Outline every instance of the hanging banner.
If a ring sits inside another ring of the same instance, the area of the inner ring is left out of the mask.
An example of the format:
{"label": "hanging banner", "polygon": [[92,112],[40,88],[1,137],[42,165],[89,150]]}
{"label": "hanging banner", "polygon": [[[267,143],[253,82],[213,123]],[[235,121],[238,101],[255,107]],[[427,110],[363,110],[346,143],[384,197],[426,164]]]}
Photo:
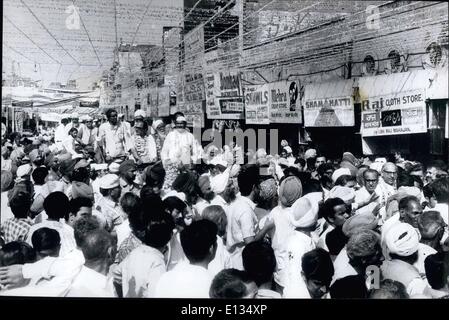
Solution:
{"label": "hanging banner", "polygon": [[423,133],[427,132],[427,119],[424,88],[421,90],[417,90],[386,95],[370,97],[366,100],[362,100],[362,117],[361,134],[365,137],[374,136],[395,135],[415,133]]}
{"label": "hanging banner", "polygon": [[170,91],[168,86],[163,86],[165,87],[158,87],[158,92],[157,90],[158,98],[158,116],[161,117],[166,117],[170,115]]}
{"label": "hanging banner", "polygon": [[185,61],[185,65],[191,68],[198,67],[202,67],[204,62],[204,54],[205,50],[204,39],[204,25],[200,25],[185,35],[184,40]]}
{"label": "hanging banner", "polygon": [[18,132],[22,132],[23,130],[23,124],[26,118],[26,116],[25,112],[16,110],[13,111],[15,111],[14,113],[15,131]]}
{"label": "hanging banner", "polygon": [[301,102],[301,94],[298,82],[294,81],[282,81],[271,83],[269,85],[270,113],[270,123],[302,123]]}
{"label": "hanging banner", "polygon": [[146,112],[148,117],[157,117],[158,115],[158,88],[156,87],[151,87],[153,88],[149,88],[147,96],[147,108]]}
{"label": "hanging banner", "polygon": [[[182,112],[186,115],[197,115],[196,118],[200,115],[204,115],[203,101],[205,100],[205,92],[203,75],[201,73],[192,71],[193,72],[186,72],[184,78],[184,103],[182,108],[177,109]],[[202,121],[202,126],[204,126],[204,121]],[[192,123],[188,123],[188,127]],[[196,121],[197,124],[200,121]]]}
{"label": "hanging banner", "polygon": [[260,124],[264,125],[269,124],[269,87],[268,83],[263,85],[256,85],[246,86],[244,95],[245,99],[245,111],[246,124]]}
{"label": "hanging banner", "polygon": [[205,83],[206,89],[206,110],[209,119],[220,119],[235,120],[242,119],[244,110],[243,95],[243,91],[241,81],[241,74],[237,71],[226,71],[222,72],[216,73],[206,75]]}

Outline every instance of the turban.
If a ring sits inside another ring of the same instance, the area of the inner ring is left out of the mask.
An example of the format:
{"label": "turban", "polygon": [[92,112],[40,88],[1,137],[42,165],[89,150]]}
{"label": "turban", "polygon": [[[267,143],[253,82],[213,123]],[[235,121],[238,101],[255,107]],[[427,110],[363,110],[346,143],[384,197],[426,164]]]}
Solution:
{"label": "turban", "polygon": [[30,175],[32,172],[32,166],[30,164],[26,164],[18,167],[17,172],[17,177],[20,178],[24,176]]}
{"label": "turban", "polygon": [[357,160],[353,154],[349,152],[344,152],[342,158],[342,163],[343,161],[348,162],[354,166],[356,165]]}
{"label": "turban", "polygon": [[292,153],[292,150],[290,146],[285,146],[284,149],[287,153]]}
{"label": "turban", "polygon": [[142,119],[146,117],[146,112],[142,110],[137,110],[136,112],[135,110],[134,117],[135,119],[139,118],[143,118]]}
{"label": "turban", "polygon": [[314,149],[308,149],[305,153],[305,160],[306,160],[310,158],[315,158],[317,155],[317,151]]}
{"label": "turban", "polygon": [[227,160],[226,162],[221,155],[217,155],[219,156],[215,156],[210,162],[210,164],[216,166],[216,165],[220,165],[226,168],[228,164]]}
{"label": "turban", "polygon": [[8,190],[11,188],[13,181],[13,177],[12,173],[8,171],[2,170],[1,173],[1,192],[3,192]]}
{"label": "turban", "polygon": [[232,166],[230,172],[230,177],[234,177],[238,176],[240,170],[240,166],[239,164],[235,164],[233,165]]}
{"label": "turban", "polygon": [[228,184],[229,176],[229,170],[225,170],[224,172],[216,175],[210,178],[210,184],[213,192],[217,194],[223,193],[225,189]]}
{"label": "turban", "polygon": [[268,201],[274,198],[277,194],[277,187],[276,182],[274,179],[270,178],[260,183],[259,190],[259,196],[262,200],[267,201]]}
{"label": "turban", "polygon": [[76,165],[76,159],[69,159],[61,162],[59,169],[59,170],[62,175],[71,176],[72,172],[73,173],[75,165]]}
{"label": "turban", "polygon": [[148,184],[149,181],[153,181],[161,183],[164,181],[165,177],[165,171],[163,167],[161,162],[158,162],[151,166],[148,166],[145,171],[145,180]]}
{"label": "turban", "polygon": [[297,228],[307,228],[316,225],[318,217],[318,203],[312,201],[306,197],[302,197],[297,200],[291,207],[292,211],[289,215],[289,219],[292,224]]}
{"label": "turban", "polygon": [[110,173],[114,174],[118,174],[119,172],[120,164],[116,162],[113,162],[109,165],[108,169]]}
{"label": "turban", "polygon": [[416,198],[421,199],[421,191],[419,188],[415,187],[412,187],[402,186],[398,188],[397,192],[400,193],[404,193],[408,195],[418,197]]}
{"label": "turban", "polygon": [[378,219],[373,214],[369,213],[360,213],[362,214],[357,214],[349,218],[343,225],[342,230],[345,235],[349,237],[353,234],[359,230],[363,229],[368,230],[373,230],[377,227],[378,223]]}
{"label": "turban", "polygon": [[279,197],[282,204],[286,207],[291,207],[296,200],[297,200],[301,197],[302,193],[302,186],[301,182],[297,177],[293,176],[289,176],[284,180],[282,182],[279,189]]}
{"label": "turban", "polygon": [[119,166],[119,172],[122,176],[123,175],[130,171],[134,171],[138,168],[133,160],[124,160]]}
{"label": "turban", "polygon": [[100,188],[105,189],[112,189],[118,187],[119,185],[120,187],[119,178],[117,175],[113,174],[107,174],[101,178],[100,183]]}
{"label": "turban", "polygon": [[175,197],[179,199],[184,202],[186,201],[186,197],[185,193],[181,192],[178,192],[174,190],[169,190],[162,198],[162,200],[164,200],[170,197]]}
{"label": "turban", "polygon": [[420,237],[417,231],[414,227],[407,223],[397,223],[388,229],[385,235],[385,242],[390,254],[391,253],[396,254],[400,256],[409,256],[417,251],[419,245]]}
{"label": "turban", "polygon": [[179,192],[183,192],[187,194],[189,194],[194,191],[196,179],[195,174],[191,172],[181,172],[176,178],[172,185],[173,189]]}
{"label": "turban", "polygon": [[160,125],[164,125],[164,122],[162,120],[158,119],[159,120],[155,120],[152,125],[153,129],[156,130]]}
{"label": "turban", "polygon": [[89,185],[82,182],[75,181],[73,182],[72,183],[72,198],[75,199],[80,197],[87,198],[91,199],[93,202],[94,198],[93,187]]}
{"label": "turban", "polygon": [[345,202],[352,202],[355,198],[355,191],[353,188],[341,186],[335,186],[330,190],[328,198],[339,198],[343,200]]}
{"label": "turban", "polygon": [[332,181],[335,183],[340,176],[347,175],[351,175],[351,173],[350,169],[346,168],[340,168],[336,170],[335,170],[333,174],[332,175]]}
{"label": "turban", "polygon": [[212,189],[211,190],[211,185],[210,180],[208,175],[201,175],[198,180],[198,184],[200,189],[203,194],[209,193]]}

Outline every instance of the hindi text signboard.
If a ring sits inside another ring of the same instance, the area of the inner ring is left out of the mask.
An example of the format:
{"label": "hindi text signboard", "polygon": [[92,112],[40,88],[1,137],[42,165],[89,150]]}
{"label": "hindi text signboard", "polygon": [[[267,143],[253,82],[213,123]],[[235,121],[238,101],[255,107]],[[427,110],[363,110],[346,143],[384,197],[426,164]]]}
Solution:
{"label": "hindi text signboard", "polygon": [[361,134],[365,137],[374,136],[395,135],[415,133],[423,133],[427,132],[427,118],[426,111],[424,90],[414,90],[416,91],[403,92],[381,96],[371,97],[362,101],[362,117]]}

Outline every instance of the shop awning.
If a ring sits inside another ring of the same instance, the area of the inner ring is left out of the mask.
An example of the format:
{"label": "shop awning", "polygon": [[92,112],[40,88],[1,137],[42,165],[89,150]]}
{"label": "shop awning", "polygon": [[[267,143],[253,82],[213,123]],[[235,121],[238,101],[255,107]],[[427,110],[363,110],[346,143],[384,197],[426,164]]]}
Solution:
{"label": "shop awning", "polygon": [[353,107],[354,80],[344,80],[328,82],[308,84],[305,85],[304,112],[304,123],[306,127],[335,127],[354,126],[354,105]]}

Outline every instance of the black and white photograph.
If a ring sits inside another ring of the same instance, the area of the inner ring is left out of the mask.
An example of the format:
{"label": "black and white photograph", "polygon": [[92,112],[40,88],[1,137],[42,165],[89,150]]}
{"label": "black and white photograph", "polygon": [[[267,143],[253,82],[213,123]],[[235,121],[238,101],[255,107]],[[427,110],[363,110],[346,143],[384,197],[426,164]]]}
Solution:
{"label": "black and white photograph", "polygon": [[448,74],[449,42],[448,3],[444,1],[270,0],[3,0],[2,45],[0,267],[0,315],[8,309],[8,301],[19,299],[110,301],[176,301],[176,307],[164,307],[179,319],[189,315],[201,318],[261,319],[297,298],[305,305],[312,300],[434,300],[449,299],[449,113]]}

